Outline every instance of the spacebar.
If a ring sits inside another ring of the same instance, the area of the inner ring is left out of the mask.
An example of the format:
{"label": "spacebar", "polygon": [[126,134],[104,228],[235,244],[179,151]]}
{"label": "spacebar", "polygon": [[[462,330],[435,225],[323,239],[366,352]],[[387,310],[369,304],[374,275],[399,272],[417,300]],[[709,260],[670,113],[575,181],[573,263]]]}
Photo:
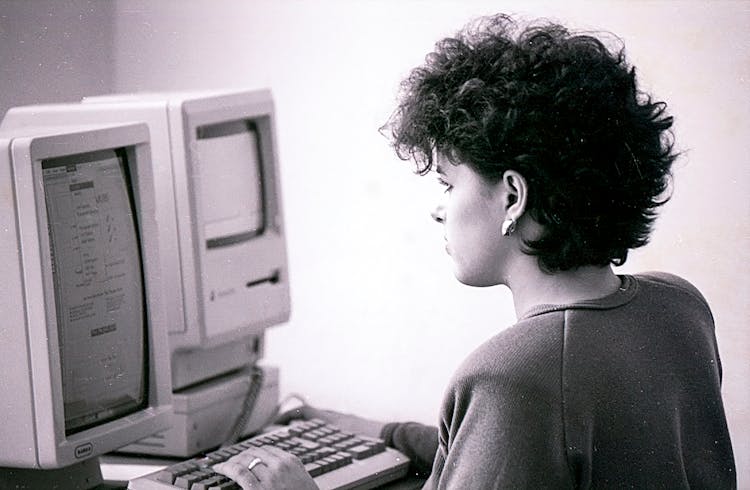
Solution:
{"label": "spacebar", "polygon": [[373,488],[403,477],[408,473],[409,460],[399,452],[387,447],[385,451],[361,460],[353,460],[352,463],[314,478],[315,482],[321,490],[350,490],[355,489],[359,490]]}

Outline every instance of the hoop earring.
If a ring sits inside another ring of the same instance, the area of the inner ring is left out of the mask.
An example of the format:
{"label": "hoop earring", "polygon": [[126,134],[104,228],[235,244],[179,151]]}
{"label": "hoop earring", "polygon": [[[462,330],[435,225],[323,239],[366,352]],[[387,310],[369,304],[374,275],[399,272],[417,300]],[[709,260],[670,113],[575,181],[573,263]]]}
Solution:
{"label": "hoop earring", "polygon": [[516,226],[516,222],[514,219],[508,218],[510,219],[507,219],[502,223],[501,230],[503,236],[510,236],[515,230]]}

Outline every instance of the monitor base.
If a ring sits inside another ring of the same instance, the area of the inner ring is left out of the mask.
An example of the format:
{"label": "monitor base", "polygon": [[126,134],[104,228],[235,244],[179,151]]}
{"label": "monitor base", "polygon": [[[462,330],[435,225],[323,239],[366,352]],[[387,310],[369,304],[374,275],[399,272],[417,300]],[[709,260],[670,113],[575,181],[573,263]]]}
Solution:
{"label": "monitor base", "polygon": [[[245,396],[250,386],[250,377],[248,369],[216,378],[187,390],[173,393],[173,410],[170,428],[118,449],[116,453],[186,458],[217,447],[226,442],[232,431],[234,424],[243,413]],[[264,374],[262,383],[252,413],[246,422],[242,435],[246,436],[260,431],[271,422],[276,412],[279,398],[279,371],[277,367],[267,365],[262,367]]]}
{"label": "monitor base", "polygon": [[55,469],[5,468],[0,468],[0,488],[10,488],[18,490],[38,490],[72,488],[86,490],[100,488],[104,483],[98,458],[93,458],[63,468]]}

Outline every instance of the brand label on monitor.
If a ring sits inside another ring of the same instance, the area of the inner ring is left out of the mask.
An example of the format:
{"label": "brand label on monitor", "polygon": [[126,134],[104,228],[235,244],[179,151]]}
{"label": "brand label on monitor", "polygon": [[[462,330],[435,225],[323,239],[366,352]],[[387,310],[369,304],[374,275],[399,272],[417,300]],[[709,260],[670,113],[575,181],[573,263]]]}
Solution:
{"label": "brand label on monitor", "polygon": [[86,458],[90,456],[93,452],[93,445],[90,443],[86,443],[75,448],[75,457],[78,459]]}

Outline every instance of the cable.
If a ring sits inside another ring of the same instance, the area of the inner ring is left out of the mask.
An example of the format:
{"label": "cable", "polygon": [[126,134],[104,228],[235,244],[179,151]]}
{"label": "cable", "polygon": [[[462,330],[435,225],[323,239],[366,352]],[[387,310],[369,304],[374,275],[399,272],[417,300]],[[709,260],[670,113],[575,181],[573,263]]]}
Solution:
{"label": "cable", "polygon": [[236,443],[242,436],[247,423],[253,412],[258,396],[263,384],[264,374],[263,370],[259,367],[254,365],[250,369],[250,385],[242,406],[242,410],[234,424],[229,436],[222,446],[227,446]]}

